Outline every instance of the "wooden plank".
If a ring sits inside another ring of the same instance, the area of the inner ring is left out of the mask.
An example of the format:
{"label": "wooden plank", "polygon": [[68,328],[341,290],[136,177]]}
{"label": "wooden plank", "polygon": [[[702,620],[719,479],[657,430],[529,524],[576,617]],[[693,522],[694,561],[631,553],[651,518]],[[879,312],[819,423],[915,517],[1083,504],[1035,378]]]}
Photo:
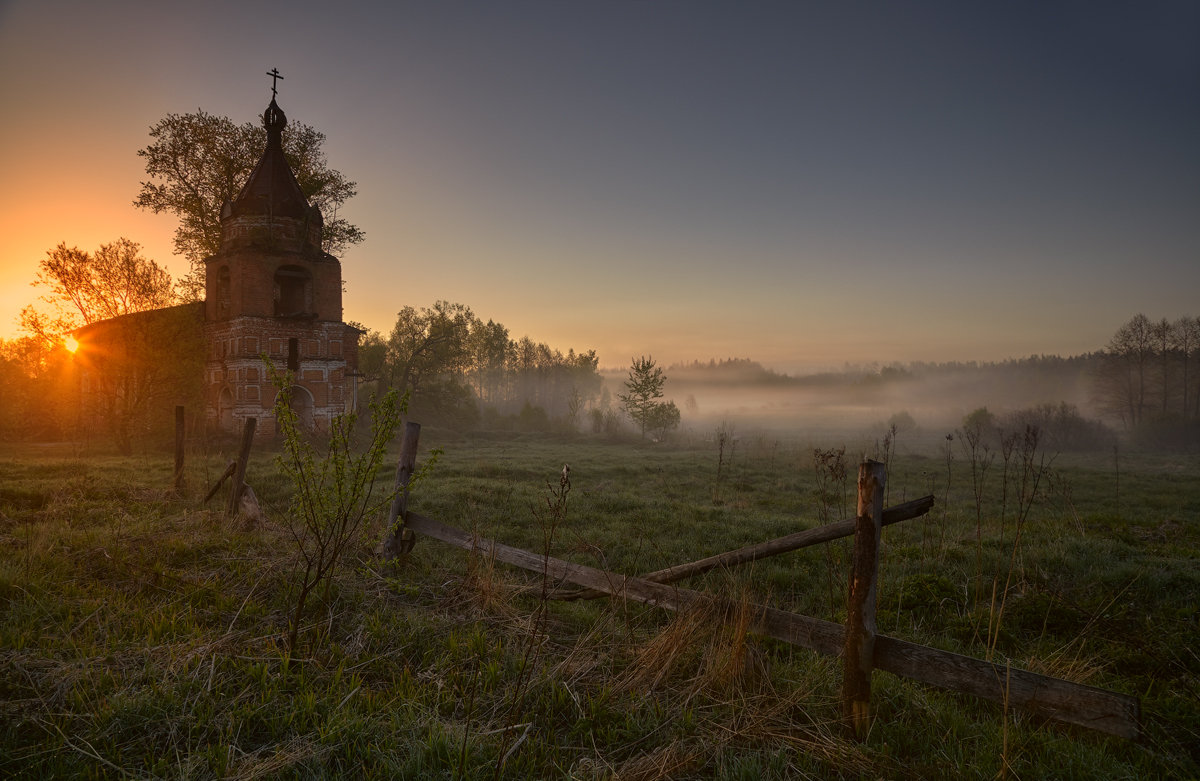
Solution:
{"label": "wooden plank", "polygon": [[877,668],[916,681],[1002,703],[1007,699],[1009,705],[1045,718],[1056,720],[1124,738],[1135,739],[1140,735],[1140,700],[1136,697],[1051,677],[957,654],[882,635],[876,637],[875,660]]}
{"label": "wooden plank", "polygon": [[228,466],[200,503],[205,504],[215,496],[226,479],[230,478],[235,472],[237,465],[237,460],[229,461]]}
{"label": "wooden plank", "polygon": [[[854,535],[855,518],[850,518],[719,554],[692,562],[673,566],[641,576],[643,580],[661,583],[668,583],[699,575],[718,568],[728,568],[784,553]],[[934,505],[934,497],[930,495],[885,509],[882,515],[882,525],[889,525],[926,515]],[[590,599],[607,596],[606,592],[598,590],[570,590],[551,593],[550,598],[565,600]]]}
{"label": "wooden plank", "polygon": [[874,666],[874,650],[876,635],[876,605],[879,553],[886,467],[882,462],[867,460],[859,466],[857,512],[847,608],[847,615],[843,662],[843,686],[842,693],[843,719],[850,734],[859,740],[866,740],[870,725],[871,676]]}
{"label": "wooden plank", "polygon": [[[874,651],[875,668],[941,688],[964,692],[1020,708],[1035,714],[1120,737],[1135,738],[1139,733],[1140,707],[1137,698],[980,660],[877,634]],[[609,572],[530,552],[470,534],[409,510],[406,525],[413,530],[452,545],[493,556],[496,560],[543,574],[556,581],[567,581],[620,597],[672,610],[712,601],[712,595]],[[831,656],[842,654],[845,631],[841,625],[768,607],[755,606],[754,632]]]}

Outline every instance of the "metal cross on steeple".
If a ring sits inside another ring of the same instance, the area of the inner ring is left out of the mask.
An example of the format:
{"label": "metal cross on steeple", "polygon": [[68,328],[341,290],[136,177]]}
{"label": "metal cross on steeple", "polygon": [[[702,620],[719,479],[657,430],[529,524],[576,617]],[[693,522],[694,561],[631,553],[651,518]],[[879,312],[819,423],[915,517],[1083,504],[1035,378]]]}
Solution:
{"label": "metal cross on steeple", "polygon": [[276,88],[277,80],[285,78],[278,72],[277,68],[273,68],[272,71],[267,72],[267,75],[272,77],[272,100],[276,97],[277,92]]}

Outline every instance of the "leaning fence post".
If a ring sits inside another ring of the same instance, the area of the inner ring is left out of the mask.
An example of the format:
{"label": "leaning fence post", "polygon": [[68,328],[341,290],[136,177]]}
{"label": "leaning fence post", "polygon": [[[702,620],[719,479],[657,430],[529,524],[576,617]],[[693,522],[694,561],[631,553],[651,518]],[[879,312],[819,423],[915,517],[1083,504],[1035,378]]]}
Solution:
{"label": "leaning fence post", "polygon": [[233,518],[237,513],[244,486],[244,480],[251,448],[252,447],[257,418],[251,417],[245,419],[243,433],[236,468],[233,476],[230,495],[226,511],[226,518]]}
{"label": "leaning fence post", "polygon": [[866,737],[870,724],[870,699],[876,629],[876,605],[878,562],[886,471],[885,464],[867,459],[859,466],[858,487],[858,502],[850,583],[844,651],[843,717],[849,731],[860,740]]}
{"label": "leaning fence post", "polygon": [[421,424],[413,422],[406,422],[397,467],[394,487],[395,493],[390,507],[383,545],[383,560],[393,560],[400,554],[409,552],[415,543],[415,536],[411,529],[405,528],[404,521],[406,515],[410,481],[415,468]]}
{"label": "leaning fence post", "polygon": [[185,435],[185,407],[178,404],[175,408],[175,450],[174,491],[179,494],[184,486]]}

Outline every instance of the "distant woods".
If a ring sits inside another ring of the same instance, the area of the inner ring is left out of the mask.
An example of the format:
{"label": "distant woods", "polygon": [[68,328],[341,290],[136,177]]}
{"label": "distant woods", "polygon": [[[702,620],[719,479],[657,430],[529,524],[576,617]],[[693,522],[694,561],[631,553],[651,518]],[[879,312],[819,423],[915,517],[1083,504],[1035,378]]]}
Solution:
{"label": "distant woods", "polygon": [[1118,329],[1102,353],[1094,374],[1096,399],[1102,411],[1149,444],[1197,447],[1200,442],[1200,317],[1186,316],[1170,321],[1164,318],[1154,322],[1140,312]]}
{"label": "distant woods", "polygon": [[409,414],[422,422],[462,427],[484,426],[536,430],[578,427],[586,413],[610,403],[603,393],[595,350],[563,352],[525,336],[514,340],[505,326],[490,319],[485,322],[463,304],[439,301],[430,307],[403,307],[389,333],[367,332],[360,346],[359,368],[367,387],[391,388],[410,393]]}
{"label": "distant woods", "polygon": [[[968,411],[987,407],[1000,427],[1016,430],[1027,424],[1039,427],[1051,447],[1063,450],[1109,448],[1115,443],[1145,449],[1200,450],[1200,323],[1196,317],[1152,321],[1140,313],[1118,328],[1108,342],[1092,353],[1066,357],[1045,355],[995,362],[955,362],[844,366],[839,370],[796,376],[779,373],[746,358],[675,363],[665,368],[667,395],[681,401],[678,409],[649,395],[671,418],[644,417],[647,434],[679,424],[684,431],[707,431],[728,417],[740,425],[814,432],[816,427],[862,430],[896,424],[902,439],[912,443],[916,428],[929,433],[940,425],[956,426]],[[630,415],[616,394],[628,395],[627,369],[599,369],[596,351],[554,347],[526,336],[514,338],[506,325],[479,317],[464,304],[439,301],[428,307],[403,307],[389,331],[363,331],[359,363],[361,394],[394,389],[411,394],[409,415],[422,423],[459,429],[592,432],[608,435],[629,431]],[[81,389],[69,372],[74,360],[62,345],[32,335],[0,342],[0,381],[6,392],[6,404],[0,408],[0,438],[50,440],[78,436],[76,412]],[[156,356],[154,367],[170,364]],[[635,434],[643,422],[634,417]]]}

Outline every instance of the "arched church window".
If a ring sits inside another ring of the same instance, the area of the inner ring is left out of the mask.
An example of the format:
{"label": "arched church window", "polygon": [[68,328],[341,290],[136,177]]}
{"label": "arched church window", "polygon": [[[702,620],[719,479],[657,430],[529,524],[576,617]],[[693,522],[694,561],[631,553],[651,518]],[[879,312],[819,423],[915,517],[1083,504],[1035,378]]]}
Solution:
{"label": "arched church window", "polygon": [[309,314],[312,310],[312,278],[310,272],[302,267],[293,265],[285,265],[278,268],[274,277],[274,314],[278,317],[289,317]]}
{"label": "arched church window", "polygon": [[221,266],[217,274],[217,287],[216,291],[217,313],[218,317],[228,317],[231,312],[231,286],[230,271],[228,266]]}

